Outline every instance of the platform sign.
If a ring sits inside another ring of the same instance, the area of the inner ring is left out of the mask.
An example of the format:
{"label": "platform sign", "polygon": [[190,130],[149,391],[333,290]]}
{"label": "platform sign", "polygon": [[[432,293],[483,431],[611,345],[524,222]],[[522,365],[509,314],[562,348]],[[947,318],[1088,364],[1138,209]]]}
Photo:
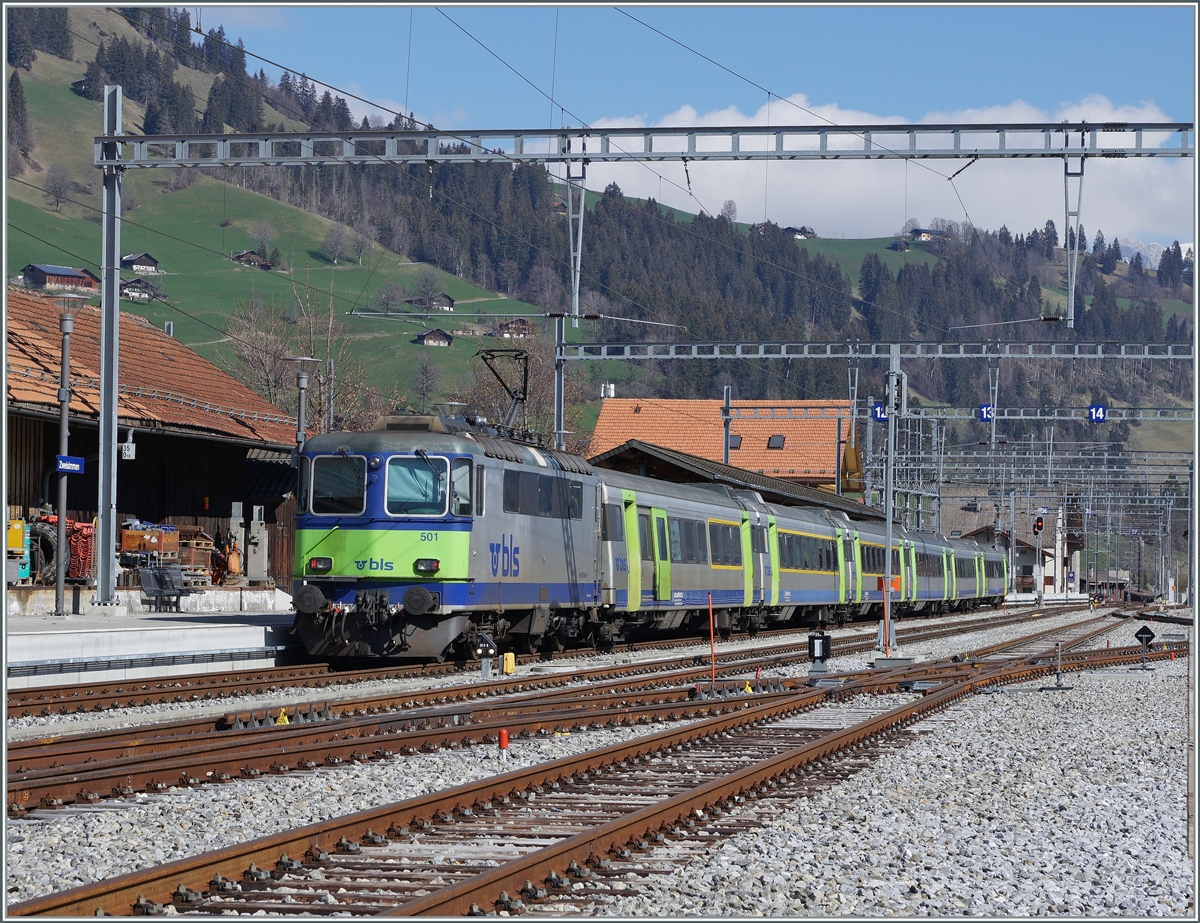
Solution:
{"label": "platform sign", "polygon": [[84,473],[84,458],[61,455],[56,455],[56,473],[65,473],[80,474]]}
{"label": "platform sign", "polygon": [[1050,508],[1043,506],[1039,508],[1039,513],[1044,514],[1048,514]]}
{"label": "platform sign", "polygon": [[994,418],[995,409],[994,405],[988,404],[982,404],[979,408],[979,417],[980,421],[987,422],[992,421]]}
{"label": "platform sign", "polygon": [[1106,405],[1100,404],[1091,404],[1088,409],[1088,418],[1090,422],[1096,423],[1105,422],[1107,417],[1107,412]]}
{"label": "platform sign", "polygon": [[1073,570],[1068,572],[1067,579],[1070,581],[1074,581],[1076,576],[1075,572]]}
{"label": "platform sign", "polygon": [[872,406],[872,416],[875,421],[886,421],[888,418],[884,408],[883,404],[877,403]]}
{"label": "platform sign", "polygon": [[1144,646],[1149,645],[1156,637],[1152,630],[1148,626],[1144,625],[1135,633],[1135,638]]}

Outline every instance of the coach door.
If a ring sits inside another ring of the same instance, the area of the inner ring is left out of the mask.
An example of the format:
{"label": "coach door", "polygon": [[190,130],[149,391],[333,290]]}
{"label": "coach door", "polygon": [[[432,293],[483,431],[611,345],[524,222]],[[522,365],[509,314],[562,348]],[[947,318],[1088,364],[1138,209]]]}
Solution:
{"label": "coach door", "polygon": [[659,601],[671,601],[671,566],[667,527],[667,512],[663,509],[651,508],[651,514],[654,551],[654,600]]}
{"label": "coach door", "polygon": [[853,535],[850,530],[837,530],[841,543],[842,553],[841,572],[843,583],[840,597],[843,602],[852,603],[858,599],[858,568]]}
{"label": "coach door", "polygon": [[625,546],[627,586],[626,610],[631,611],[639,608],[641,601],[642,575],[642,547],[636,503],[636,496],[634,491],[623,489],[622,494]]}

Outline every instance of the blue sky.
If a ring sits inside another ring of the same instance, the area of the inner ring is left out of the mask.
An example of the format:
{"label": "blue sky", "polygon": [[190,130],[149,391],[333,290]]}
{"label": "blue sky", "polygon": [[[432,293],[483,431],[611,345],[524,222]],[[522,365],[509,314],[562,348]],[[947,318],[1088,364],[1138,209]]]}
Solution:
{"label": "blue sky", "polygon": [[[857,121],[1056,121],[1075,118],[1192,121],[1195,113],[1195,8],[1189,5],[951,7],[671,6],[280,6],[202,7],[203,29],[223,25],[230,40],[243,39],[248,51],[397,112],[406,109],[441,128],[532,128],[577,124],[746,123],[787,123],[785,97],[845,125]],[[717,210],[727,197],[739,202],[739,219],[810,225],[829,235],[884,236],[901,226],[905,217],[971,219],[979,226],[1026,231],[1050,218],[1063,223],[1062,168],[1058,162],[976,164],[957,184],[960,204],[942,177],[898,164],[710,165],[692,178],[695,201],[672,186],[686,183],[681,170],[663,164],[656,173],[630,166],[591,170],[590,189],[616,180],[629,195],[653,195],[681,208]],[[1084,227],[1164,243],[1193,240],[1195,162],[1090,163],[1084,194]],[[280,70],[249,59],[277,79]],[[372,110],[350,99],[356,115]]]}

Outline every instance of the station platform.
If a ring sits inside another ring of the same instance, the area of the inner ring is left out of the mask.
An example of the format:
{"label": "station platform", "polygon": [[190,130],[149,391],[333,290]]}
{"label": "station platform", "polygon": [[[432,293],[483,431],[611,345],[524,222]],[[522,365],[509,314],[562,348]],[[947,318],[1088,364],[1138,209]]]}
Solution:
{"label": "station platform", "polygon": [[5,661],[7,686],[11,689],[76,682],[133,680],[151,676],[195,674],[237,668],[271,667],[304,650],[290,634],[294,613],[287,607],[281,611],[126,612],[122,614],[8,615],[5,620]]}

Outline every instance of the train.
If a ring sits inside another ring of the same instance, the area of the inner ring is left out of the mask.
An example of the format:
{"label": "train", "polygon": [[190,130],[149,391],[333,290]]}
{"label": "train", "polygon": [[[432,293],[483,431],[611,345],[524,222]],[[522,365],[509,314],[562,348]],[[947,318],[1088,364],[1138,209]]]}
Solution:
{"label": "train", "polygon": [[[716,630],[722,637],[790,624],[819,626],[882,615],[885,565],[885,523],[853,520],[843,511],[766,503],[758,492],[721,483],[678,483],[595,467],[578,455],[510,438],[472,418],[411,414],[380,417],[370,431],[325,433],[308,439],[299,455],[293,596],[294,630],[311,656],[327,659],[458,660],[503,650],[524,653],[590,646],[604,651],[631,640]],[[932,614],[1002,605],[1007,584],[1007,560],[1000,549],[896,526],[891,540],[891,615]]]}

